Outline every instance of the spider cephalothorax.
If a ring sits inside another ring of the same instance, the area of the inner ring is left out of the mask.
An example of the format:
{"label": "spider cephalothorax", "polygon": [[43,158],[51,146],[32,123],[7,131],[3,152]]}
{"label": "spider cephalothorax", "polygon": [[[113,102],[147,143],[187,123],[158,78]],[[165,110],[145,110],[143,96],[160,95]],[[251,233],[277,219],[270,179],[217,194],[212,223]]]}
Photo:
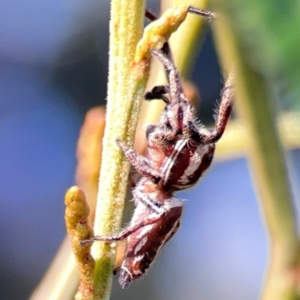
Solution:
{"label": "spider cephalothorax", "polygon": [[[153,261],[159,251],[176,232],[179,226],[183,208],[182,201],[174,197],[174,192],[188,188],[194,185],[210,165],[212,161],[215,148],[215,142],[219,140],[223,133],[231,112],[232,92],[230,88],[225,88],[222,97],[217,117],[215,129],[209,130],[197,123],[195,115],[195,110],[185,96],[181,84],[178,72],[174,64],[167,43],[161,50],[151,50],[152,56],[159,60],[164,66],[168,79],[169,84],[165,86],[157,86],[145,95],[146,100],[161,99],[165,102],[166,106],[158,124],[146,126],[147,152],[145,156],[138,155],[132,148],[121,141],[117,140],[118,144],[131,164],[142,177],[136,185],[133,191],[133,198],[136,207],[129,226],[118,234],[113,236],[97,236],[83,242],[94,240],[109,241],[115,241],[127,238],[127,247],[124,259],[120,268],[120,284],[124,288],[132,281],[141,277]],[[227,85],[231,85],[232,77],[227,81]]]}

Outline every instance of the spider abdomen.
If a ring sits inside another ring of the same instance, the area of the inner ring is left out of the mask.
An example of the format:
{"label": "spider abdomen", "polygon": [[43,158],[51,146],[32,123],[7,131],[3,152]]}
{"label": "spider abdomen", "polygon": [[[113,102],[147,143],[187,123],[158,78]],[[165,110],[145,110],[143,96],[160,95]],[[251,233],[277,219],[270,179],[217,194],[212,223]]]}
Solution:
{"label": "spider abdomen", "polygon": [[[175,234],[179,227],[183,208],[182,203],[171,195],[169,196],[162,191],[160,196],[160,193],[156,199],[164,199],[164,205],[169,206],[169,209],[162,214],[160,219],[153,224],[145,226],[131,234],[127,239],[127,247],[126,256],[123,261],[120,270],[120,275],[119,279],[120,285],[124,288],[128,286],[130,282],[139,278],[143,275],[154,261],[161,248],[165,245],[168,240]],[[136,208],[129,226],[133,226],[138,223],[139,223],[141,219],[149,218],[157,216],[157,212],[155,212],[141,201],[136,203]],[[135,197],[146,196],[145,192],[140,190],[138,186],[134,193]],[[150,194],[146,195],[150,198],[153,196],[151,192]],[[142,183],[141,187],[143,190],[143,185],[148,183]]]}

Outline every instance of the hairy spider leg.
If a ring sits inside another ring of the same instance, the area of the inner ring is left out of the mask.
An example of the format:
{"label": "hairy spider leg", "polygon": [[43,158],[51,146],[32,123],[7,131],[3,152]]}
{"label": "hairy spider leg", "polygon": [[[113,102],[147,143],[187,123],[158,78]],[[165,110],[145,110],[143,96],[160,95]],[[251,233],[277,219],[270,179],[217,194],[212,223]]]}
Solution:
{"label": "hairy spider leg", "polygon": [[203,16],[203,17],[212,18],[216,18],[215,13],[205,10],[199,9],[195,7],[191,6],[188,7],[188,12]]}
{"label": "hairy spider leg", "polygon": [[180,81],[180,77],[178,71],[173,62],[172,58],[167,55],[163,52],[155,49],[151,49],[151,54],[160,61],[163,65],[167,75],[169,83],[169,88],[168,86],[170,97],[170,103],[166,107],[164,111],[160,122],[165,124],[167,120],[171,127],[168,133],[165,137],[165,139],[170,141],[175,140],[177,135],[182,133],[183,123],[183,114],[184,106],[189,102],[184,96],[182,87]]}
{"label": "hairy spider leg", "polygon": [[216,124],[214,129],[210,131],[205,128],[198,127],[190,120],[187,125],[187,129],[192,139],[196,142],[203,144],[209,144],[217,142],[223,134],[230,116],[232,109],[233,90],[232,88],[234,77],[231,73],[226,82],[225,87],[223,91],[219,108],[218,112],[216,116]]}
{"label": "hairy spider leg", "polygon": [[[132,147],[128,146],[123,142],[117,139],[117,142],[126,157],[130,162],[135,169],[139,173],[149,180],[152,183],[157,184],[161,181],[162,177],[166,176],[168,168],[162,168],[163,173],[158,173],[151,165],[149,160],[143,156],[136,153]],[[135,190],[134,195],[135,195],[134,199],[139,199],[139,201],[143,203],[147,206],[154,212],[159,214],[166,213],[168,209],[165,209],[163,204],[160,203],[146,194],[141,193],[137,196],[138,190]],[[172,152],[172,156],[178,154],[178,150],[176,149]],[[166,160],[165,163],[166,165],[169,161],[173,161],[172,160]]]}
{"label": "hairy spider leg", "polygon": [[163,214],[153,215],[153,214],[134,225],[127,228],[126,228],[119,233],[115,235],[107,236],[96,236],[80,241],[81,246],[82,245],[95,241],[119,241],[124,239],[131,235],[133,233],[145,226],[153,224],[160,220],[165,214],[165,212],[161,213]]}
{"label": "hairy spider leg", "polygon": [[[144,96],[145,99],[148,100],[160,99],[164,101],[167,105],[171,103],[170,102],[169,98],[164,95],[170,93],[170,90],[169,85],[163,85],[161,86],[154,86],[151,91],[146,92]],[[170,47],[168,42],[165,42],[160,50],[163,54],[165,56],[169,59],[169,61],[173,62],[173,60]],[[166,69],[168,83],[170,84],[170,80],[168,70]]]}
{"label": "hairy spider leg", "polygon": [[163,53],[165,52],[155,49],[151,49],[151,54],[159,60],[163,65],[168,76],[169,80],[169,91],[170,89],[171,102],[175,102],[179,101],[181,95],[182,95],[183,91],[180,82],[180,77],[178,71],[173,62],[168,56]]}
{"label": "hairy spider leg", "polygon": [[[180,81],[180,77],[177,69],[171,57],[164,54],[164,52],[156,50],[152,50],[152,54],[162,63],[165,69],[169,79],[170,86],[164,87],[166,88],[161,87],[157,89],[154,87],[150,93],[145,95],[148,99],[165,91],[169,91],[171,99],[169,105],[166,106],[161,118],[160,124],[170,124],[170,128],[162,135],[157,134],[156,140],[163,139],[169,142],[176,141],[177,137],[182,134],[187,138],[190,138],[191,135],[187,127],[189,126],[189,122],[195,122],[195,111],[193,107],[184,94],[182,86]],[[161,96],[165,97],[164,95]]]}
{"label": "hairy spider leg", "polygon": [[85,240],[83,240],[79,243],[82,245],[95,241],[119,241],[124,239],[143,227],[156,223],[160,221],[169,215],[172,215],[182,206],[181,201],[175,198],[171,198],[173,203],[163,204],[158,202],[154,200],[146,194],[143,194],[137,190],[134,194],[134,199],[138,201],[137,205],[139,205],[139,202],[142,203],[152,211],[152,212],[148,217],[144,218],[139,222],[135,224],[130,224],[130,226],[126,228],[119,233],[115,235],[107,236],[95,236]]}
{"label": "hairy spider leg", "polygon": [[116,141],[118,145],[121,149],[128,160],[131,164],[136,170],[139,173],[149,179],[153,182],[155,183],[159,182],[161,178],[159,173],[153,169],[149,160],[145,157],[136,153],[136,151],[131,147],[127,145],[123,142],[121,140],[117,139]]}
{"label": "hairy spider leg", "polygon": [[[215,13],[206,10],[195,8],[197,7],[189,6],[188,8],[188,12],[203,16],[203,17],[212,18],[216,18]],[[145,11],[145,15],[149,20],[153,21],[157,20],[157,18],[154,14],[147,10]]]}

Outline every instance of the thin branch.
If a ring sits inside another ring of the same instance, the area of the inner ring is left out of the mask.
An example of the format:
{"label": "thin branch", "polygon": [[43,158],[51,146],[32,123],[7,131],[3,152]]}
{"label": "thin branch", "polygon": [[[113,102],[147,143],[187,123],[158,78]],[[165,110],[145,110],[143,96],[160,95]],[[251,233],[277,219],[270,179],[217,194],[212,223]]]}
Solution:
{"label": "thin branch", "polygon": [[225,9],[226,4],[222,1],[223,6],[216,0],[213,9],[218,10],[224,8],[224,17],[220,17],[214,24],[214,31],[219,52],[224,68],[228,70],[235,66],[236,81],[235,86],[235,107],[247,131],[244,138],[248,140],[248,157],[254,180],[256,185],[264,220],[269,234],[270,244],[270,259],[267,278],[263,290],[262,299],[297,299],[296,281],[292,275],[297,267],[297,260],[299,248],[296,227],[295,211],[287,171],[285,156],[276,127],[275,107],[273,98],[270,91],[268,79],[249,63],[246,50],[243,46],[242,41],[232,34],[233,26],[237,31],[238,24],[233,24],[234,12]]}
{"label": "thin branch", "polygon": [[[95,235],[106,235],[119,230],[122,218],[129,168],[129,164],[124,160],[123,155],[115,142],[117,138],[132,144],[137,118],[138,111],[144,88],[143,83],[139,81],[137,85],[136,73],[133,77],[132,63],[134,58],[136,46],[142,35],[145,6],[145,2],[140,0],[127,1],[124,6],[124,1],[118,0],[112,0],[111,5],[109,67],[109,76],[107,106],[106,125],[103,142],[102,163],[99,182],[94,227]],[[110,245],[103,243],[94,243],[92,247],[92,255],[96,261],[94,274],[95,286],[95,294],[100,299],[108,299],[110,293],[112,278],[112,270],[114,265],[115,255],[115,250]],[[147,78],[144,74],[144,69],[148,66],[139,66],[140,73],[145,86]]]}

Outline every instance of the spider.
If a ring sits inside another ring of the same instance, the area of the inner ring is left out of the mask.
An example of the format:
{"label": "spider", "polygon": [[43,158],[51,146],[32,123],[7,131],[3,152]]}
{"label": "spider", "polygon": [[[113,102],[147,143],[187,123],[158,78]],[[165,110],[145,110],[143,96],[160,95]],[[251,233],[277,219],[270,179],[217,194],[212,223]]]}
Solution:
{"label": "spider", "polygon": [[80,242],[82,244],[93,241],[116,241],[127,239],[127,247],[124,259],[120,268],[120,274],[119,281],[122,288],[128,287],[129,283],[141,277],[152,263],[163,246],[169,241],[179,228],[183,209],[183,202],[174,196],[174,192],[194,186],[199,179],[211,164],[215,149],[215,143],[221,138],[232,110],[232,92],[231,85],[233,80],[230,76],[224,89],[217,117],[215,129],[209,130],[198,123],[195,116],[196,112],[184,94],[177,69],[174,64],[167,42],[160,51],[156,49],[151,50],[152,56],[160,61],[163,65],[168,78],[168,85],[154,87],[144,95],[146,100],[162,99],[166,105],[158,124],[146,126],[147,152],[145,156],[137,154],[134,149],[117,139],[117,143],[130,163],[141,176],[132,193],[135,205],[135,209],[129,226],[116,235],[108,236],[96,236]]}

